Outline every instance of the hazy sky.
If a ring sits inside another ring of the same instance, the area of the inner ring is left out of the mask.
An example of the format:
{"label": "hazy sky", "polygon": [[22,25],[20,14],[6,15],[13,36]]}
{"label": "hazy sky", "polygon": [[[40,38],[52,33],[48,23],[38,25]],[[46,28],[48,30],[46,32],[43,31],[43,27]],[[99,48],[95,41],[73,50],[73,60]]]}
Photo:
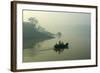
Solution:
{"label": "hazy sky", "polygon": [[[37,24],[43,27],[48,31],[51,32],[56,33],[60,31],[60,32],[71,31],[73,32],[74,31],[77,29],[79,29],[79,32],[81,30],[85,30],[88,31],[90,27],[91,22],[90,19],[91,14],[87,13],[81,13],[67,12],[52,12],[48,11],[50,12],[46,11],[38,11],[24,10],[23,13],[23,19],[24,21],[28,21],[28,18],[33,17],[34,17],[40,22]],[[83,31],[81,32],[85,33]]]}

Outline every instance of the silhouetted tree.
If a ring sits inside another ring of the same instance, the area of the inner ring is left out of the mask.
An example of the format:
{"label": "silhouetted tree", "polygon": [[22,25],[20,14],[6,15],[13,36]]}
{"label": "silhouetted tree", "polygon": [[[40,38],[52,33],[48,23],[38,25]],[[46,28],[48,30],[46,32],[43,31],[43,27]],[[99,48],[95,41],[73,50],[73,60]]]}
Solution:
{"label": "silhouetted tree", "polygon": [[38,24],[38,20],[36,18],[32,17],[30,17],[27,22],[23,22],[23,37],[28,39],[31,38],[29,39],[34,39],[47,38],[53,38],[53,35],[49,32],[44,29],[46,28],[44,28],[39,25]]}
{"label": "silhouetted tree", "polygon": [[34,24],[37,24],[38,22],[38,20],[34,17],[30,17],[28,20]]}
{"label": "silhouetted tree", "polygon": [[[38,20],[35,17],[30,17],[28,20],[28,21],[25,22],[25,21],[23,22],[23,42],[24,42],[23,45],[24,48],[32,48],[34,44],[35,45],[36,43],[40,42],[40,41],[47,40],[47,39],[55,38],[53,37],[52,33],[51,33],[45,30],[46,29],[39,25]],[[29,42],[30,40],[32,40],[31,42]],[[30,44],[28,44],[28,41]],[[33,40],[35,40],[33,41]]]}
{"label": "silhouetted tree", "polygon": [[36,18],[32,17],[31,17],[27,20],[30,20],[28,21],[34,25],[34,27],[38,26],[36,25],[38,22],[38,20]]}
{"label": "silhouetted tree", "polygon": [[62,35],[62,33],[60,32],[57,33],[58,38],[60,38]]}

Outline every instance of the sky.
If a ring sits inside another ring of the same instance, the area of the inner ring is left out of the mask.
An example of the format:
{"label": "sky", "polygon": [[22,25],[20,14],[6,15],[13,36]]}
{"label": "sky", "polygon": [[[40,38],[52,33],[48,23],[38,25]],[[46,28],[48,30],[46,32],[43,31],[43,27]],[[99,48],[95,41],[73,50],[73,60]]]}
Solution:
{"label": "sky", "polygon": [[[38,21],[38,25],[42,26],[44,28],[48,31],[53,33],[62,32],[71,31],[69,32],[73,31],[72,32],[77,30],[78,28],[80,32],[81,29],[82,30],[85,30],[90,31],[88,29],[90,28],[91,20],[90,22],[91,14],[89,13],[81,13],[67,12],[59,12],[45,11],[37,11],[27,10],[23,10],[23,21],[28,21],[28,18],[33,17],[37,19]],[[81,32],[84,33],[83,31]]]}

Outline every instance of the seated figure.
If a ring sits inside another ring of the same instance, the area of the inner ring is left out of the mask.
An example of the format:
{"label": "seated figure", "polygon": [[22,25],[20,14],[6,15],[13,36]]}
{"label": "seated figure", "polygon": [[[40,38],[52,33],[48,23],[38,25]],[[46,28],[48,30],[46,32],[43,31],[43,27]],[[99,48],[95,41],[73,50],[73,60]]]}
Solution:
{"label": "seated figure", "polygon": [[54,50],[60,54],[60,53],[64,51],[64,49],[68,49],[68,47],[69,43],[64,44],[63,42],[59,41],[58,45],[57,42],[55,46],[54,45]]}
{"label": "seated figure", "polygon": [[64,48],[68,48],[68,43],[64,44],[63,42],[59,41],[59,43],[54,46],[54,48],[63,49]]}

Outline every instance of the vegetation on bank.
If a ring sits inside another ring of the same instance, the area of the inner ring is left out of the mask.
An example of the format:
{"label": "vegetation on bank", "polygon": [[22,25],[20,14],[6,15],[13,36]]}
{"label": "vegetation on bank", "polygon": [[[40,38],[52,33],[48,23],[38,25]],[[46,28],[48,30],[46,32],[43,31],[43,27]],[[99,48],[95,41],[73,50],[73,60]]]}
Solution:
{"label": "vegetation on bank", "polygon": [[24,41],[23,46],[25,48],[31,48],[37,43],[41,41],[44,41],[45,40],[54,38],[54,34],[50,32],[46,31],[47,30],[39,25],[38,24],[38,20],[36,18],[32,17],[30,17],[27,22],[23,21],[23,43]]}

